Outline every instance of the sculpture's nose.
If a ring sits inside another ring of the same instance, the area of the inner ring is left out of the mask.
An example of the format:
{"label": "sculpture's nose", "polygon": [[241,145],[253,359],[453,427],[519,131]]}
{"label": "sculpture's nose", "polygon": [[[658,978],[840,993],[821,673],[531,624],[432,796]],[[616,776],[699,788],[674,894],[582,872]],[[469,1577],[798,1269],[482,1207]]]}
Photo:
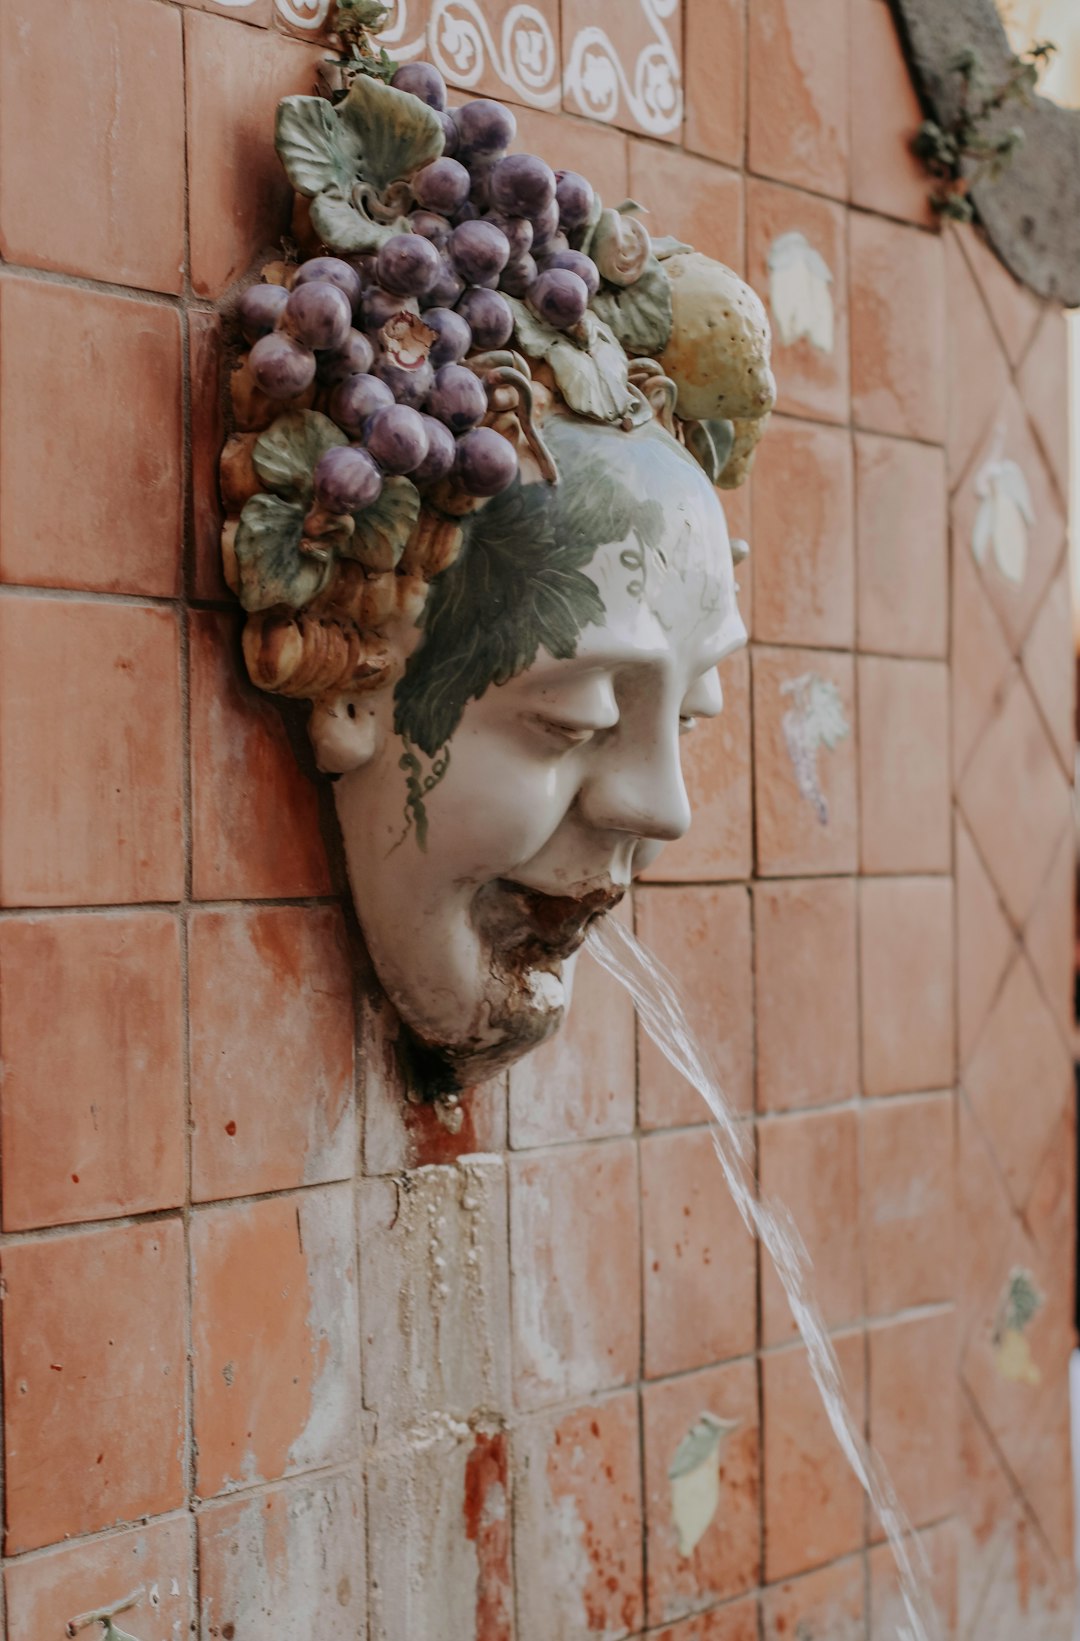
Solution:
{"label": "sculpture's nose", "polygon": [[648,744],[612,746],[610,757],[598,763],[581,794],[581,810],[588,823],[598,829],[630,834],[637,838],[666,842],[675,841],[687,833],[692,817],[681,767],[678,729],[668,732],[657,731]]}

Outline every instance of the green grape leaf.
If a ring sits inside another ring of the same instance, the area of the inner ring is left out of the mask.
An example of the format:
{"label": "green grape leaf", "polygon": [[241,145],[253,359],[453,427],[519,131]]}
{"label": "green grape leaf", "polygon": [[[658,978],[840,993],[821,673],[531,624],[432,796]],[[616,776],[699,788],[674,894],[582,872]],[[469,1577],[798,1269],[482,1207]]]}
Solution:
{"label": "green grape leaf", "polygon": [[609,326],[589,309],[572,337],[539,320],[520,300],[507,298],[513,313],[516,338],[524,355],[548,361],[565,401],[572,410],[592,420],[618,423],[630,416],[635,422],[642,420],[640,403],[629,386],[626,355]]}
{"label": "green grape leaf", "polygon": [[275,146],[289,180],[298,192],[310,198],[330,190],[346,198],[355,181],[360,161],[360,151],[356,133],[342,122],[337,112],[325,98],[295,95],[284,98],[278,105],[275,126]]}
{"label": "green grape leaf", "polygon": [[400,229],[397,223],[384,224],[376,222],[357,206],[331,193],[322,193],[312,199],[310,209],[311,222],[323,244],[333,251],[346,254],[364,254],[377,251],[387,238]]}
{"label": "green grape leaf", "polygon": [[346,437],[329,418],[310,409],[283,413],[256,441],[252,454],[253,465],[268,490],[286,499],[309,502],[312,491],[313,471],[322,455],[331,447],[347,444]]}
{"label": "green grape leaf", "polygon": [[658,259],[653,255],[649,259],[639,279],[627,287],[602,289],[592,301],[592,309],[608,326],[625,349],[639,355],[656,355],[665,348],[671,335],[673,310],[671,285]]}
{"label": "green grape leaf", "polygon": [[355,532],[340,548],[343,555],[355,559],[372,572],[386,572],[395,568],[416,525],[420,511],[420,497],[415,485],[407,478],[398,476],[385,479],[380,495],[374,503],[354,515]]}
{"label": "green grape leaf", "polygon": [[441,154],[444,146],[444,133],[439,115],[419,98],[362,74],[354,80],[347,97],[337,106],[336,113],[360,156],[358,170],[361,179],[371,184],[381,193],[395,180],[406,178]]}
{"label": "green grape leaf", "polygon": [[732,421],[724,419],[714,419],[706,421],[689,421],[685,423],[685,438],[687,447],[703,469],[713,484],[717,483],[730,456],[734,444],[735,432]]}
{"label": "green grape leaf", "polygon": [[306,505],[261,492],[248,500],[241,514],[235,540],[235,554],[240,575],[240,598],[245,611],[255,612],[283,604],[295,609],[302,608],[323,590],[332,573],[332,560],[324,563],[301,552]]}

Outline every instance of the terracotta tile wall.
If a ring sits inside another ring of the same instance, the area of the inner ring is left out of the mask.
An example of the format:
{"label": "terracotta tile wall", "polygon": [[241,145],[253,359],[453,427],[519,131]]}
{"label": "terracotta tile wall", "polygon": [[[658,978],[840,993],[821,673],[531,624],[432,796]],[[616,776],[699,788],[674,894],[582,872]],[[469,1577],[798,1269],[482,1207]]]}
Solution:
{"label": "terracotta tile wall", "polygon": [[[625,997],[583,959],[577,1012],[560,1040],[469,1100],[458,1135],[400,1097],[380,1006],[363,977],[326,815],[276,706],[242,682],[235,617],[217,568],[218,305],[287,222],[287,196],[270,144],[275,100],[309,86],[327,0],[0,0],[0,582],[0,963],[6,1637],[46,1641],[77,1612],[144,1590],[124,1624],[143,1641],[319,1634],[321,1641],[619,1641],[892,1641],[899,1612],[890,1563],[827,1427],[778,1288],[727,1202],[697,1098],[635,1032]],[[753,542],[742,591],[754,642],[724,668],[727,710],[687,751],[697,823],[636,893],[637,932],[671,965],[755,1145],[761,1181],[798,1215],[853,1402],[921,1532],[951,1639],[1065,1641],[1070,1520],[1065,1388],[1075,1223],[1070,1053],[1072,664],[1065,553],[1064,321],[1015,285],[974,232],[936,233],[906,141],[919,114],[885,0],[545,0],[525,15],[502,0],[400,0],[387,33],[394,54],[434,54],[455,84],[515,101],[524,143],[652,206],[652,223],[731,261],[768,294],[776,239],[799,233],[818,258],[813,333],[777,338],[780,409],[748,492],[727,498],[733,531]],[[1034,517],[1019,585],[970,545],[1006,461],[1023,472]],[[694,1427],[712,1457],[681,1482],[674,1461]],[[1009,1292],[1021,1278],[1038,1308],[1010,1337]],[[806,742],[824,713],[832,745]]]}

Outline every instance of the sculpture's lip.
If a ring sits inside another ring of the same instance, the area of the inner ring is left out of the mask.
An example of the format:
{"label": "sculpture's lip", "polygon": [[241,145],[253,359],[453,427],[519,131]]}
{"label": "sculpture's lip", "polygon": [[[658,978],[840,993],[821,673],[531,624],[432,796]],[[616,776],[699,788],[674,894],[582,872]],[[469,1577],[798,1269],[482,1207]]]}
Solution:
{"label": "sculpture's lip", "polygon": [[504,896],[509,897],[520,917],[519,937],[514,943],[532,948],[549,957],[563,960],[573,955],[583,944],[591,924],[619,904],[626,891],[626,886],[607,881],[575,892],[555,895],[506,878],[498,880],[497,886]]}

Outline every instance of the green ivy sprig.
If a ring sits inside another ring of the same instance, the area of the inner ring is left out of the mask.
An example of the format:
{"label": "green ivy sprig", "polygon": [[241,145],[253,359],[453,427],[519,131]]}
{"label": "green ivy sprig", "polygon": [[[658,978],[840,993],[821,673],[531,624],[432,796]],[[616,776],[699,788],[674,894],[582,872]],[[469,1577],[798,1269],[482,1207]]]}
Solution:
{"label": "green ivy sprig", "polygon": [[1015,125],[999,130],[995,117],[1011,102],[1029,105],[1040,75],[1058,48],[1043,40],[1015,58],[1005,79],[996,85],[990,80],[978,51],[969,47],[955,56],[947,67],[961,78],[959,107],[947,125],[934,120],[923,121],[911,145],[937,182],[930,195],[931,206],[940,215],[967,223],[975,216],[970,191],[983,178],[997,179],[1026,139],[1022,127]]}
{"label": "green ivy sprig", "polygon": [[330,17],[329,32],[337,37],[340,53],[336,58],[327,58],[320,76],[331,102],[336,104],[345,98],[354,80],[361,74],[389,83],[399,65],[381,45],[377,46],[372,36],[385,28],[391,9],[381,0],[338,0]]}

